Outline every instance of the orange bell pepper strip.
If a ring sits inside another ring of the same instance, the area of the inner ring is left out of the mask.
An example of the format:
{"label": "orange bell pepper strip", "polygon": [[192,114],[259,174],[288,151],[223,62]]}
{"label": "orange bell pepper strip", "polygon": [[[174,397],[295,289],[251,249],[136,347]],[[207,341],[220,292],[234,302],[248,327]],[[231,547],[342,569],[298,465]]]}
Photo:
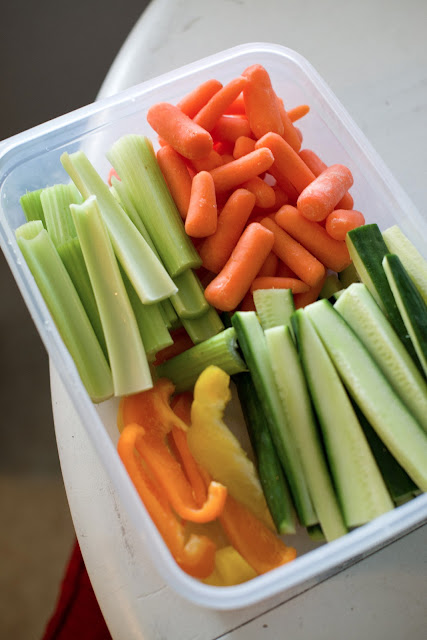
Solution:
{"label": "orange bell pepper strip", "polygon": [[224,509],[220,517],[220,521],[230,542],[251,567],[259,574],[263,574],[296,558],[296,551],[293,547],[289,547],[273,532],[268,528],[248,509],[229,495],[228,496]]}
{"label": "orange bell pepper strip", "polygon": [[215,557],[216,545],[206,536],[193,534],[186,540],[184,526],[177,518],[171,508],[167,497],[162,488],[156,484],[147,472],[138,458],[137,450],[141,441],[144,437],[144,428],[134,423],[126,426],[121,433],[118,444],[118,452],[131,478],[133,483],[149,514],[178,565],[186,572],[194,577],[205,578],[211,574],[215,565]]}
{"label": "orange bell pepper strip", "polygon": [[174,413],[169,403],[175,386],[168,380],[164,378],[157,381],[153,388],[138,394],[126,397],[122,402],[121,413],[123,423],[134,422],[144,427],[144,436],[139,439],[136,445],[140,455],[153,476],[166,494],[173,509],[183,519],[200,523],[208,522],[216,519],[223,509],[228,490],[221,484],[217,482],[211,482],[208,488],[206,500],[198,505],[195,499],[192,486],[185,475],[181,465],[172,454],[167,445],[166,436],[172,429],[180,430],[187,429],[187,425]]}

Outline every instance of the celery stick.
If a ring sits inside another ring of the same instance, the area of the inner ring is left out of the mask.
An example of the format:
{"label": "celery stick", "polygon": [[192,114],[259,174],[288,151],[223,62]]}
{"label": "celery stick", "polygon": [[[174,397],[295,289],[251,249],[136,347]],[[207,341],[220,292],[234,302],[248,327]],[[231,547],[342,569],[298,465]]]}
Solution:
{"label": "celery stick", "polygon": [[47,230],[55,246],[57,247],[77,235],[69,207],[71,203],[78,204],[81,202],[81,196],[76,190],[74,185],[57,184],[57,185],[43,189],[40,198],[45,218]]}
{"label": "celery stick", "polygon": [[63,262],[81,300],[106,358],[108,359],[108,352],[101,321],[98,309],[89,276],[79,240],[76,236],[57,247],[58,252]]}
{"label": "celery stick", "polygon": [[113,385],[111,372],[91,324],[66,269],[61,260],[41,220],[24,224],[16,230],[17,242],[31,271],[61,336],[73,359],[82,381],[89,395],[94,402],[100,402],[113,395]]}
{"label": "celery stick", "polygon": [[137,228],[156,255],[160,257],[143,222],[129,195],[127,188],[122,182],[113,176],[111,181],[112,185],[110,191],[114,196]]}
{"label": "celery stick", "polygon": [[150,305],[144,305],[141,301],[138,295],[124,271],[120,270],[132,308],[134,313],[144,346],[149,361],[153,361],[157,352],[164,348],[173,344],[173,340],[166,325],[161,309],[161,302]]}
{"label": "celery stick", "polygon": [[180,318],[182,324],[186,330],[194,344],[197,344],[212,337],[220,332],[225,328],[217,312],[213,307],[209,307],[208,311],[202,315],[196,318]]}
{"label": "celery stick", "polygon": [[169,273],[173,278],[189,268],[198,268],[201,264],[201,260],[190,239],[185,232],[184,225],[158,165],[153,148],[149,140],[143,136],[133,135],[126,135],[118,140],[106,155],[116,170],[127,189],[134,205],[142,219]]}
{"label": "celery stick", "polygon": [[208,365],[216,365],[230,375],[248,370],[239,352],[235,329],[228,328],[214,336],[157,366],[155,369],[157,378],[164,377],[169,378],[175,384],[176,392],[180,392],[192,389],[199,375]]}
{"label": "celery stick", "polygon": [[176,288],[164,267],[153,252],[146,241],[119,204],[83,152],[79,151],[70,155],[65,152],[61,157],[62,163],[84,198],[95,195],[103,218],[109,233],[113,248],[119,261],[139,295],[142,302],[148,304],[165,299],[176,292]]}
{"label": "celery stick", "polygon": [[159,308],[162,314],[162,316],[166,326],[169,330],[177,328],[181,326],[181,322],[172,305],[170,299],[159,302]]}
{"label": "celery stick", "polygon": [[178,289],[177,293],[172,295],[170,299],[173,306],[177,314],[181,318],[197,318],[205,313],[209,310],[209,305],[204,295],[204,290],[197,275],[190,269],[174,277],[173,280]]}
{"label": "celery stick", "polygon": [[108,350],[113,379],[115,396],[125,395],[135,393],[152,387],[151,375],[138,327],[119,269],[105,224],[95,197],[91,196],[83,204],[70,206],[74,222],[91,281],[100,315]]}
{"label": "celery stick", "polygon": [[20,197],[20,203],[27,221],[33,221],[40,220],[45,228],[46,224],[43,209],[40,198],[43,189],[39,189],[34,191],[28,192]]}

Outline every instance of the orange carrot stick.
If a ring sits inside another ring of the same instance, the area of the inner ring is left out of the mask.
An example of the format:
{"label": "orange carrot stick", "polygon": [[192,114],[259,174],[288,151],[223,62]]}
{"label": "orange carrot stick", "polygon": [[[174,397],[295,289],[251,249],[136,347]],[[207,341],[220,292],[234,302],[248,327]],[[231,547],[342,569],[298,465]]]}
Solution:
{"label": "orange carrot stick", "polygon": [[314,175],[292,147],[281,137],[274,133],[268,133],[256,142],[256,149],[267,148],[271,150],[274,156],[274,163],[272,167],[269,171],[276,179],[280,186],[286,191],[286,182],[289,181],[294,187],[299,194],[306,187],[315,179]]}
{"label": "orange carrot stick", "polygon": [[241,136],[245,136],[249,137],[251,134],[251,130],[246,116],[221,115],[213,129],[212,129],[211,134],[214,140],[228,141],[233,143]]}
{"label": "orange carrot stick", "polygon": [[235,548],[258,574],[263,574],[296,558],[296,550],[285,545],[280,538],[266,527],[251,511],[228,495],[224,510],[220,517],[220,521],[229,540]]}
{"label": "orange carrot stick", "polygon": [[224,311],[231,311],[237,307],[249,290],[251,284],[272,248],[274,243],[274,234],[258,223],[251,223],[246,228],[237,243],[229,259],[221,271],[205,290],[205,296],[208,302],[217,309]]}
{"label": "orange carrot stick", "polygon": [[277,267],[276,274],[279,277],[289,277],[294,278],[298,277],[296,275],[288,265],[281,260],[279,259]]}
{"label": "orange carrot stick", "polygon": [[241,311],[256,311],[256,307],[254,302],[253,295],[251,291],[248,291],[245,295],[238,308]]}
{"label": "orange carrot stick", "polygon": [[170,192],[175,203],[183,220],[186,218],[190,199],[191,187],[191,178],[184,160],[170,145],[165,145],[158,150],[156,155],[158,163],[167,184]]}
{"label": "orange carrot stick", "polygon": [[[302,149],[299,153],[300,156],[304,161],[316,177],[322,173],[327,167],[327,166],[320,158],[316,153],[309,149]],[[337,204],[336,207],[338,209],[353,209],[354,202],[351,195],[348,191]]]}
{"label": "orange carrot stick", "polygon": [[302,140],[302,134],[298,128],[294,126],[286,111],[284,104],[282,99],[278,98],[279,109],[283,126],[283,138],[292,148],[296,152],[300,151]]}
{"label": "orange carrot stick", "polygon": [[222,155],[227,154],[233,154],[234,147],[234,143],[227,141],[221,140],[223,141],[215,141],[214,144],[214,150],[222,156]]}
{"label": "orange carrot stick", "polygon": [[314,221],[320,221],[325,219],[333,210],[344,195],[353,184],[353,178],[351,172],[346,166],[339,164],[335,164],[326,169],[310,184],[301,192],[297,202],[297,209],[308,219]]}
{"label": "orange carrot stick", "polygon": [[271,251],[264,262],[257,275],[257,277],[269,277],[276,276],[277,269],[279,260],[276,254],[272,251]]}
{"label": "orange carrot stick", "polygon": [[273,163],[274,157],[270,149],[260,148],[238,159],[216,168],[210,172],[214,180],[216,192],[222,192],[227,191],[240,185],[244,182],[268,170]]}
{"label": "orange carrot stick", "polygon": [[187,216],[185,220],[185,230],[188,235],[197,238],[203,238],[211,235],[216,231],[218,216],[214,182],[210,173],[206,171],[201,171],[194,176],[191,189],[190,201]]}
{"label": "orange carrot stick", "polygon": [[275,217],[277,224],[296,240],[319,260],[324,266],[337,272],[341,271],[351,263],[351,259],[345,242],[334,240],[320,224],[306,219],[296,208],[289,205],[284,205],[277,213]]}
{"label": "orange carrot stick", "polygon": [[202,109],[196,115],[193,119],[194,123],[202,127],[207,131],[211,131],[215,126],[220,118],[241,92],[247,83],[247,79],[239,75],[215,93]]}
{"label": "orange carrot stick", "polygon": [[185,96],[177,103],[177,107],[190,118],[193,118],[206,104],[222,87],[222,83],[215,79],[209,79],[199,85],[193,90]]}
{"label": "orange carrot stick", "polygon": [[262,209],[265,209],[274,206],[276,198],[273,188],[258,176],[256,176],[241,184],[242,188],[246,189],[254,194],[256,198],[256,206]]}
{"label": "orange carrot stick", "polygon": [[324,276],[319,283],[315,287],[311,287],[309,291],[307,292],[296,294],[294,296],[294,300],[295,308],[298,309],[302,308],[316,301],[318,298],[322,289],[327,276],[326,271]]}
{"label": "orange carrot stick", "polygon": [[309,113],[310,109],[309,105],[303,104],[286,111],[287,114],[292,123],[300,119]]}
{"label": "orange carrot stick", "polygon": [[253,282],[250,289],[252,293],[259,289],[291,289],[293,293],[303,293],[310,290],[310,286],[301,280],[293,278],[277,277],[269,277],[265,276],[263,277],[256,277]]}
{"label": "orange carrot stick", "polygon": [[336,240],[345,240],[347,232],[357,227],[365,224],[365,219],[362,213],[355,210],[336,209],[327,216],[326,220],[325,229],[330,236]]}
{"label": "orange carrot stick", "polygon": [[202,158],[192,160],[192,165],[197,172],[204,171],[209,171],[223,164],[223,157],[219,154],[217,150],[212,149],[208,155]]}
{"label": "orange carrot stick", "polygon": [[205,130],[197,124],[177,107],[168,103],[163,102],[153,105],[148,111],[147,116],[147,120],[151,127],[179,153],[186,158],[193,159],[202,158],[209,154],[213,147],[213,141],[211,135]]}
{"label": "orange carrot stick", "polygon": [[230,105],[226,110],[225,112],[226,114],[235,115],[244,115],[246,114],[243,96],[242,92]]}
{"label": "orange carrot stick", "polygon": [[233,158],[237,159],[255,150],[255,140],[249,137],[245,136],[241,136],[236,140],[233,151]]}
{"label": "orange carrot stick", "polygon": [[303,281],[310,286],[316,286],[323,277],[325,272],[323,264],[303,246],[283,229],[274,221],[269,218],[264,218],[261,224],[271,231],[274,235],[274,239],[273,252],[279,257],[281,261],[288,265],[293,272]]}
{"label": "orange carrot stick", "polygon": [[204,241],[199,250],[199,254],[203,262],[203,266],[210,271],[214,273],[219,273],[230,257],[234,248],[238,241],[255,204],[255,196],[250,192],[244,189],[238,189],[232,193],[218,217],[217,229],[215,233]]}
{"label": "orange carrot stick", "polygon": [[273,88],[269,74],[265,68],[260,64],[256,64],[246,68],[242,75],[249,80],[243,91],[245,109],[251,129],[256,138],[260,138],[268,132],[273,132],[283,136],[284,128],[277,98]]}

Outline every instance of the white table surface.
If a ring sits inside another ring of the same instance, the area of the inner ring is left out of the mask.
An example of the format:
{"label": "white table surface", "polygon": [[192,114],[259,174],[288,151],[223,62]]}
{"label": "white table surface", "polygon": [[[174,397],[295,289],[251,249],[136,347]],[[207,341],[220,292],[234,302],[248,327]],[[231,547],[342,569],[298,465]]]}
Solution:
{"label": "white table surface", "polygon": [[[327,639],[422,640],[426,637],[427,547],[427,524],[355,565],[283,603],[280,597],[239,612],[214,612],[187,603],[167,587],[152,568],[149,555],[125,513],[54,369],[51,368],[52,399],[59,455],[72,516],[81,548],[94,589],[114,640],[185,640],[278,638],[284,635],[292,640]],[[427,200],[427,56],[425,33],[427,6],[426,0],[341,2],[330,0],[307,1],[253,0],[154,0],[135,26],[111,68],[99,93],[103,97],[199,58],[245,42],[275,42],[297,50],[315,66],[362,129],[422,214]],[[126,543],[117,547],[120,536]]]}

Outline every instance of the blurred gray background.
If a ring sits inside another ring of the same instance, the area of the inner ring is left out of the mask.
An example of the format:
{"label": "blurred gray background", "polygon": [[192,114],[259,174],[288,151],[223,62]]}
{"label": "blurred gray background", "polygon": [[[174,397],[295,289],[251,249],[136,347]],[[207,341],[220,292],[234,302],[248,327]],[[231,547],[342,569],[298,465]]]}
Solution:
{"label": "blurred gray background", "polygon": [[[35,329],[2,253],[0,251],[0,355],[1,361],[0,405],[2,414],[0,439],[0,638],[29,640],[41,638],[46,623],[54,608],[59,587],[74,540],[74,533],[60,470],[51,411],[47,355]],[[17,0],[3,5],[0,26],[1,87],[0,92],[0,140],[89,103],[93,101],[112,62],[129,32],[147,5],[147,0],[75,0],[68,2],[57,0]]]}

